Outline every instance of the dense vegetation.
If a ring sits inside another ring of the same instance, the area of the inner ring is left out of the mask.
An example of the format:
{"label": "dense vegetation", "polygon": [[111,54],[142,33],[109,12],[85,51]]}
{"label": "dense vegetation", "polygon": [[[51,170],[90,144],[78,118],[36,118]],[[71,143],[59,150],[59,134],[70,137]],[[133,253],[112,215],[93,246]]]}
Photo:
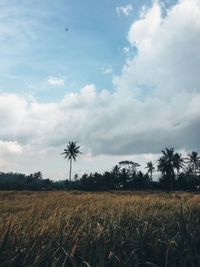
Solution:
{"label": "dense vegetation", "polygon": [[51,190],[53,189],[57,190],[64,189],[66,184],[62,181],[54,182],[49,179],[43,179],[42,176],[41,172],[37,172],[33,174],[27,175],[22,174],[18,173],[6,173],[0,172],[0,190],[27,190],[32,191],[47,190]]}
{"label": "dense vegetation", "polygon": [[95,267],[120,267],[139,266],[143,267],[154,266],[170,267],[177,266],[200,266],[200,196],[193,193],[159,194],[121,192],[117,193],[39,192],[0,192],[0,267],[28,266],[43,267],[49,266],[66,267],[76,266]]}
{"label": "dense vegetation", "polygon": [[[173,148],[163,150],[161,155],[158,160],[154,163],[150,161],[146,163],[146,172],[139,170],[140,165],[138,163],[130,161],[122,161],[110,171],[107,171],[102,174],[98,173],[85,174],[80,177],[76,174],[73,180],[71,180],[71,173],[72,159],[76,158],[77,153],[80,153],[79,147],[74,146],[74,142],[69,142],[69,148],[64,150],[65,157],[69,159],[70,163],[70,169],[69,180],[56,182],[49,179],[42,179],[42,174],[39,172],[26,176],[22,174],[14,173],[0,173],[0,190],[57,190],[70,189],[86,191],[99,191],[122,190],[167,190],[198,191],[200,187],[200,157],[198,153],[194,151],[188,154],[187,158],[183,158],[181,154],[175,152]],[[153,178],[156,171],[157,180]]]}

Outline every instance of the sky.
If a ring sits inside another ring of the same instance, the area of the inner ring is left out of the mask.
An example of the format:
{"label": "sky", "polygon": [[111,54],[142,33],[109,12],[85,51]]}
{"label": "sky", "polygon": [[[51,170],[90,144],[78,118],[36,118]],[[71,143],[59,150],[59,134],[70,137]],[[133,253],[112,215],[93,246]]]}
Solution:
{"label": "sky", "polygon": [[58,0],[0,0],[0,171],[6,172],[10,171],[26,173],[41,171],[44,177],[57,180],[68,178],[69,163],[60,155],[69,141],[76,141],[81,147],[82,154],[74,165],[73,172],[78,174],[109,170],[121,160],[133,160],[145,167],[145,162],[151,160],[155,162],[161,150],[166,147],[173,147],[183,155],[193,150],[199,151],[200,117],[200,0],[134,0],[130,1],[118,0],[86,1]]}

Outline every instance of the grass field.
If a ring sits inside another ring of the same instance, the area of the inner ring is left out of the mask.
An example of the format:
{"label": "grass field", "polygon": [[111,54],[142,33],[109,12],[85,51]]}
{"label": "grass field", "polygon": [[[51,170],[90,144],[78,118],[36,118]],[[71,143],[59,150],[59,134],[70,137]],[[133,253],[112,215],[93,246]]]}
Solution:
{"label": "grass field", "polygon": [[53,266],[76,266],[97,267],[116,266],[120,267],[149,266],[161,266],[165,267],[180,266],[200,266],[200,195],[185,193],[170,194],[118,193],[42,192],[0,192],[0,266]]}

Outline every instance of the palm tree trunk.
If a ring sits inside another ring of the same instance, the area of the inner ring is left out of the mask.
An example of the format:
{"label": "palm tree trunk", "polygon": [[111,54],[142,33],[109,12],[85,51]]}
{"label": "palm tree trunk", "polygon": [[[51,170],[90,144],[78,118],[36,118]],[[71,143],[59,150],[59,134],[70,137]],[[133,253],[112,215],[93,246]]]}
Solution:
{"label": "palm tree trunk", "polygon": [[173,189],[173,185],[172,178],[172,173],[173,172],[169,171],[165,174],[169,177],[169,184],[170,190],[172,193]]}
{"label": "palm tree trunk", "polygon": [[173,191],[174,190],[175,180],[175,174],[173,170],[171,171],[170,172],[170,191]]}
{"label": "palm tree trunk", "polygon": [[173,191],[172,178],[170,175],[170,191],[172,192]]}
{"label": "palm tree trunk", "polygon": [[195,171],[195,178],[197,175],[197,170],[196,165],[194,169]]}
{"label": "palm tree trunk", "polygon": [[72,158],[70,158],[70,165],[69,176],[70,186],[71,184],[71,178],[72,164]]}

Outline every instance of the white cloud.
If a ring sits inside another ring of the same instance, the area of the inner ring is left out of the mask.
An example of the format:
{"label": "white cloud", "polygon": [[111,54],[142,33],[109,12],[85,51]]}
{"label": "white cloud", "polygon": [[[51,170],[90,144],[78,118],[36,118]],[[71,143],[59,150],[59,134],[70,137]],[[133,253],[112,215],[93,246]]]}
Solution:
{"label": "white cloud", "polygon": [[58,77],[50,76],[49,78],[48,76],[47,83],[48,85],[53,86],[64,86],[65,84],[64,79]]}
{"label": "white cloud", "polygon": [[162,18],[161,15],[161,10],[160,6],[158,2],[155,2],[152,7],[152,8],[148,10],[147,10],[145,14],[143,8],[139,20],[133,23],[130,29],[128,37],[129,42],[137,47],[143,47],[150,46],[152,40],[157,32],[159,27],[160,27]]}
{"label": "white cloud", "polygon": [[120,6],[116,8],[117,15],[119,16],[123,15],[127,16],[130,15],[130,14],[133,10],[133,6],[130,4],[129,4],[125,6]]}
{"label": "white cloud", "polygon": [[101,72],[104,74],[111,74],[113,71],[113,69],[111,65],[103,65],[105,66],[101,67]]}
{"label": "white cloud", "polygon": [[22,153],[22,146],[16,141],[4,141],[0,140],[0,154],[2,155],[6,154],[21,155]]}
{"label": "white cloud", "polygon": [[16,167],[15,162],[16,164],[16,159],[21,157],[23,155],[24,151],[24,147],[17,141],[6,141],[0,140],[0,165],[1,171],[5,170],[9,170],[10,171],[11,169]]}
{"label": "white cloud", "polygon": [[124,55],[125,54],[129,54],[130,51],[130,47],[124,47],[123,50]]}
{"label": "white cloud", "polygon": [[146,10],[142,17],[132,24],[128,36],[129,43],[136,47],[138,52],[137,55],[124,66],[122,76],[114,81],[121,87],[137,87],[143,84],[152,84],[150,85],[156,89],[156,94],[173,96],[178,93],[185,92],[199,91],[200,78],[198,71],[200,68],[200,55],[199,51],[200,43],[200,25],[199,21],[200,15],[200,2],[195,0],[183,0],[178,2],[172,9],[168,10],[165,17],[162,16],[161,8],[156,0],[152,7],[152,8]]}

